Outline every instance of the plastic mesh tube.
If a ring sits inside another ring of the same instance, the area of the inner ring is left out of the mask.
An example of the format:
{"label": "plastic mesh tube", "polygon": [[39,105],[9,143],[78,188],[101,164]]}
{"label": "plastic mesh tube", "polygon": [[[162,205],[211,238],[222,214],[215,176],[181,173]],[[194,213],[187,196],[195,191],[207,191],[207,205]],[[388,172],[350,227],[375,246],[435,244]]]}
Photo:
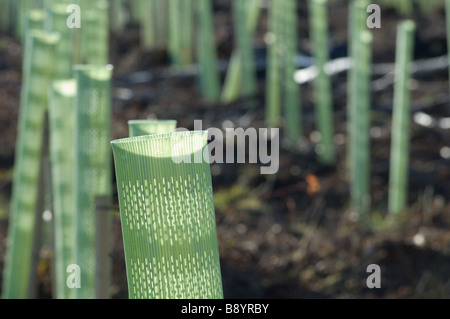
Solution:
{"label": "plastic mesh tube", "polygon": [[223,294],[210,169],[209,164],[203,160],[203,153],[207,145],[207,132],[197,131],[150,135],[112,141],[116,173],[128,283],[129,297],[133,299],[178,299],[223,298]]}

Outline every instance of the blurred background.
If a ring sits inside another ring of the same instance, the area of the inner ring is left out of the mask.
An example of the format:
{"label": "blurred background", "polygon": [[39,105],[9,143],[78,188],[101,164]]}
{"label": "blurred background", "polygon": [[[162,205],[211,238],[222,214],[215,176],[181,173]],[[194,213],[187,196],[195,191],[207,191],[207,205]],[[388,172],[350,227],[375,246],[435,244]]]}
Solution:
{"label": "blurred background", "polygon": [[[312,82],[297,83],[301,91],[302,135],[296,144],[287,143],[281,129],[280,168],[275,175],[261,175],[256,164],[211,164],[218,239],[224,292],[226,298],[450,298],[450,125],[445,120],[450,118],[445,0],[431,2],[415,1],[404,10],[388,1],[371,1],[381,6],[381,28],[369,30],[373,36],[373,65],[386,66],[385,71],[373,76],[371,88],[370,169],[371,211],[363,218],[350,208],[350,188],[346,170],[347,120],[347,72],[341,72],[330,76],[332,87],[332,103],[336,162],[324,165],[318,158],[318,135],[315,117],[314,87]],[[124,26],[109,33],[109,62],[114,66],[112,98],[112,140],[128,136],[128,119],[176,119],[179,127],[194,129],[194,120],[202,119],[204,128],[263,127],[265,118],[268,16],[268,4],[264,1],[252,41],[257,78],[257,94],[253,96],[254,107],[248,107],[248,100],[239,98],[227,103],[210,101],[202,93],[197,79],[198,71],[194,64],[181,69],[174,67],[166,47],[146,49],[142,43],[142,20],[134,18],[131,5],[124,5]],[[396,53],[397,22],[407,18],[416,22],[414,61],[422,61],[413,75],[411,87],[411,142],[407,209],[398,214],[390,214],[387,208],[388,196],[392,109],[394,82],[392,76]],[[11,193],[22,75],[22,43],[9,29],[0,32],[0,270],[3,270]],[[231,1],[213,0],[214,38],[222,84],[236,41]],[[348,1],[330,0],[327,5],[330,59],[346,57],[348,52]],[[117,197],[114,185],[114,219],[112,298],[127,298],[128,294]],[[313,64],[309,21],[308,0],[297,0],[297,12],[299,70]],[[52,298],[52,245],[45,240],[39,255],[38,272],[39,298]],[[371,264],[379,264],[381,271],[381,289],[368,289],[366,267]]]}

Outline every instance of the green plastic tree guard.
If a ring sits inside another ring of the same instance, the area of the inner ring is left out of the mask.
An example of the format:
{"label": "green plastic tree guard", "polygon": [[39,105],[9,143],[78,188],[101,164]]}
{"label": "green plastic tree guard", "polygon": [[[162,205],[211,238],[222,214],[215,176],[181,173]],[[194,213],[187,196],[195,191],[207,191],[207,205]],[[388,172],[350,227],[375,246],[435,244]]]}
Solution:
{"label": "green plastic tree guard", "polygon": [[281,24],[281,33],[283,37],[285,51],[284,54],[284,74],[282,83],[284,87],[283,91],[284,95],[285,108],[284,112],[286,137],[293,144],[297,143],[302,133],[302,117],[301,110],[300,87],[294,80],[293,76],[297,69],[297,63],[296,63],[298,40],[297,9],[296,0],[282,0],[285,23]]}
{"label": "green plastic tree guard", "polygon": [[210,0],[198,0],[195,2],[198,16],[198,38],[197,43],[198,61],[200,72],[200,88],[206,99],[213,102],[218,101],[220,93],[220,77],[217,65],[217,54],[216,47],[214,43],[214,30],[212,4]]}
{"label": "green plastic tree guard", "polygon": [[74,105],[74,99],[76,92],[76,87],[75,80],[62,80],[53,82],[50,95],[49,113],[50,125],[50,156],[52,171],[52,187],[53,209],[54,231],[54,259],[56,280],[55,285],[56,289],[55,296],[59,299],[68,299],[73,297],[74,290],[67,287],[66,281],[68,275],[66,271],[68,266],[75,263],[73,255],[74,249],[74,205],[73,201],[74,191],[74,182],[73,184],[75,150],[74,143],[75,112]]}
{"label": "green plastic tree guard", "polygon": [[169,53],[172,65],[178,68],[184,67],[192,63],[193,45],[193,5],[192,0],[174,0],[168,2],[169,16]]}
{"label": "green plastic tree guard", "polygon": [[73,76],[73,72],[72,68],[74,60],[73,51],[73,45],[75,29],[71,29],[67,27],[67,20],[70,14],[67,10],[68,3],[60,0],[56,2],[52,2],[48,4],[47,13],[45,21],[45,30],[53,32],[58,32],[60,35],[60,40],[56,49],[55,71],[54,78],[57,79],[69,79]]}
{"label": "green plastic tree guard", "polygon": [[[222,103],[229,103],[235,100],[239,97],[240,93],[240,89],[242,80],[242,56],[241,52],[237,49],[235,49],[230,59],[228,68],[220,99]],[[248,31],[252,36],[256,28],[261,10],[261,6],[262,0],[250,0],[248,4],[249,7],[248,18],[246,21],[246,26],[249,30]]]}
{"label": "green plastic tree guard", "polygon": [[270,127],[277,127],[280,123],[280,105],[281,93],[279,84],[281,79],[280,68],[280,61],[278,52],[280,37],[280,32],[282,21],[281,2],[277,1],[271,1],[269,5],[269,28],[268,47],[267,62],[268,68],[267,72],[266,91],[265,122]]}
{"label": "green plastic tree guard", "polygon": [[[28,28],[27,26],[29,18],[29,11],[38,9],[36,10],[42,9],[42,4],[40,1],[32,0],[17,0],[17,7],[16,14],[17,12],[16,31],[16,36],[25,42],[26,38],[26,35]],[[41,29],[44,27],[40,27],[37,29]]]}
{"label": "green plastic tree guard", "polygon": [[129,132],[129,136],[132,137],[155,134],[168,133],[175,131],[177,123],[176,120],[128,120]]}
{"label": "green plastic tree guard", "polygon": [[31,30],[44,30],[44,25],[45,13],[43,10],[39,9],[31,9],[33,10],[29,10],[25,24],[26,31],[28,32]]}
{"label": "green plastic tree guard", "polygon": [[10,27],[10,13],[11,15],[10,5],[11,1],[9,0],[0,0],[0,31],[3,32],[9,31]]}
{"label": "green plastic tree guard", "polygon": [[[450,30],[450,0],[446,0],[445,4],[446,20],[446,26],[447,30]],[[447,52],[450,52],[450,32],[448,31],[446,32],[447,38]],[[448,58],[449,68],[448,73],[449,71],[449,79],[450,77],[450,54],[448,54]],[[449,83],[449,89],[450,87],[450,81]]]}
{"label": "green plastic tree guard", "polygon": [[31,30],[26,38],[26,44],[24,53],[23,80],[16,147],[14,173],[8,236],[8,243],[4,270],[2,292],[4,298],[21,299],[28,297],[29,282],[31,257],[32,249],[40,170],[41,165],[40,161],[41,155],[44,116],[48,105],[48,94],[53,74],[53,66],[56,44],[59,39],[59,35],[47,33],[41,30]]}
{"label": "green plastic tree guard", "polygon": [[[114,0],[110,1],[110,29],[114,34],[118,34],[124,30],[126,25],[126,14],[125,1],[123,0]],[[147,1],[150,2],[150,0]]]}
{"label": "green plastic tree guard", "polygon": [[110,141],[111,121],[111,80],[113,67],[109,65],[104,66],[90,65],[74,65],[77,90],[75,98],[76,115],[75,126],[75,145],[76,149],[75,178],[75,197],[74,201],[75,219],[75,263],[80,266],[81,274],[81,289],[76,289],[75,298],[95,298],[95,197],[100,196],[111,196],[111,159]]}
{"label": "green plastic tree guard", "polygon": [[96,64],[100,65],[108,63],[109,59],[109,3],[104,0],[98,0],[96,1],[89,1],[89,4],[81,2],[87,8],[82,10],[81,45],[81,58],[82,64]]}
{"label": "green plastic tree guard", "polygon": [[128,138],[112,141],[124,245],[129,297],[133,299],[184,299],[223,298],[223,293],[215,218],[210,167],[203,157],[203,153],[207,151],[207,131],[195,131],[193,132],[179,132]]}
{"label": "green plastic tree guard", "polygon": [[140,32],[141,30],[141,44],[144,49],[152,50],[156,48],[157,31],[155,18],[156,16],[156,12],[157,0],[147,0],[142,3],[142,15],[145,15],[142,19],[141,27]]}
{"label": "green plastic tree guard", "polygon": [[390,213],[400,213],[406,208],[408,197],[408,185],[410,130],[410,114],[411,94],[409,86],[411,79],[411,66],[413,59],[414,37],[416,26],[413,20],[405,20],[398,23],[397,31],[396,64],[395,72],[396,80],[394,90],[394,99],[392,125],[392,136],[390,166],[388,209]]}
{"label": "green plastic tree guard", "polygon": [[352,210],[360,214],[365,214],[369,213],[371,204],[370,185],[370,122],[371,99],[372,41],[373,41],[371,32],[367,30],[361,30],[358,39],[354,39],[358,58],[354,60],[355,75],[354,100],[351,111],[354,113],[351,116],[351,133],[350,140],[352,151],[352,155],[350,171],[351,175],[351,202]]}
{"label": "green plastic tree guard", "polygon": [[321,137],[320,142],[319,160],[325,164],[331,165],[335,163],[336,157],[333,140],[334,129],[333,114],[333,106],[331,81],[325,70],[325,64],[329,61],[328,38],[328,30],[327,7],[328,0],[309,0],[311,38],[313,43],[313,52],[319,74],[315,82],[316,118],[317,127]]}
{"label": "green plastic tree guard", "polygon": [[232,0],[233,16],[233,21],[236,37],[236,47],[240,54],[242,65],[241,71],[242,75],[241,90],[242,96],[247,98],[255,95],[257,90],[257,83],[255,66],[254,62],[255,58],[252,37],[252,32],[248,25],[248,23],[252,2],[237,0]]}

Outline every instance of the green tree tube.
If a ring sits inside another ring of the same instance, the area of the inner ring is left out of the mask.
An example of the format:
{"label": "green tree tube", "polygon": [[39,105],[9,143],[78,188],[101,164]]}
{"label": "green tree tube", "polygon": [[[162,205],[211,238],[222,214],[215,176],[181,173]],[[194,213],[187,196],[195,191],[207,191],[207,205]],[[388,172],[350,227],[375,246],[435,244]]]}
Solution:
{"label": "green tree tube", "polygon": [[210,165],[203,157],[204,151],[207,155],[207,132],[196,131],[151,135],[117,140],[112,142],[116,174],[129,294],[130,299],[222,299],[223,293],[213,199]]}
{"label": "green tree tube", "polygon": [[282,82],[284,86],[285,113],[285,131],[287,139],[292,143],[297,143],[302,133],[302,121],[301,110],[300,87],[294,80],[293,76],[297,69],[296,61],[298,46],[297,5],[295,0],[283,0],[283,9],[285,21],[281,26],[281,33],[285,48],[284,79]]}
{"label": "green tree tube", "polygon": [[176,67],[181,67],[182,63],[181,52],[181,28],[186,26],[181,24],[180,17],[181,19],[181,4],[182,4],[180,0],[168,0],[169,18],[169,54],[172,65]]}
{"label": "green tree tube", "polygon": [[[110,27],[112,33],[117,34],[118,34],[124,30],[126,25],[126,16],[125,1],[123,0],[110,0],[110,22],[111,20]],[[150,0],[149,0],[145,2],[150,2]],[[143,11],[145,11],[144,8]]]}
{"label": "green tree tube", "polygon": [[181,5],[181,14],[180,18],[181,22],[181,35],[180,56],[183,67],[189,65],[194,62],[194,31],[193,25],[194,5],[193,0],[182,0]]}
{"label": "green tree tube", "polygon": [[75,152],[74,139],[75,117],[74,99],[76,92],[76,84],[74,79],[69,80],[61,80],[53,82],[51,89],[49,109],[50,129],[50,156],[52,171],[52,187],[53,209],[54,235],[54,249],[55,283],[56,291],[54,294],[57,299],[71,299],[74,295],[74,289],[68,288],[66,281],[68,276],[67,269],[69,265],[74,264],[74,229],[75,231],[74,223],[75,217],[74,210],[74,164]]}
{"label": "green tree tube", "polygon": [[[447,30],[450,30],[450,4],[450,0],[446,0],[446,22]],[[449,53],[450,53],[450,35],[450,31],[448,31],[446,32],[447,38],[447,48]],[[448,53],[449,69],[449,79],[450,77],[450,54],[449,54]],[[450,85],[450,80],[449,83]]]}
{"label": "green tree tube", "polygon": [[74,62],[73,51],[73,35],[74,37],[73,29],[67,28],[67,20],[70,13],[67,12],[67,3],[59,1],[61,2],[52,2],[47,9],[47,16],[45,22],[45,27],[46,31],[57,32],[60,34],[60,40],[57,45],[56,52],[55,66],[54,79],[70,79],[72,76],[72,67]]}
{"label": "green tree tube", "polygon": [[169,31],[168,28],[168,0],[156,0],[156,16],[154,19],[156,23],[156,42],[157,48],[162,49],[166,49],[168,46]]}
{"label": "green tree tube", "polygon": [[14,299],[22,299],[28,297],[29,282],[30,268],[33,239],[35,229],[34,225],[36,212],[39,179],[41,163],[40,164],[44,117],[48,104],[48,93],[53,75],[53,67],[56,45],[59,39],[59,35],[47,33],[41,30],[33,30],[28,33],[25,43],[23,73],[23,79],[15,157],[13,185],[9,224],[7,249],[4,268],[2,292],[3,298]]}
{"label": "green tree tube", "polygon": [[[113,69],[111,65],[102,66],[92,65],[74,65],[77,90],[75,98],[76,115],[75,126],[75,194],[74,202],[75,220],[75,263],[81,268],[81,288],[75,290],[75,298],[95,298],[95,197],[100,196],[111,197],[111,151],[109,145],[111,132],[111,78]],[[105,272],[110,271],[105,268]]]}
{"label": "green tree tube", "polygon": [[[355,136],[352,132],[357,132],[356,122],[353,118],[353,115],[357,114],[358,83],[356,63],[348,70],[347,77],[348,81],[347,90],[347,120],[348,142],[346,145],[347,159],[347,170],[351,180],[351,174],[352,160],[355,156],[356,149]],[[348,32],[349,38],[348,49],[349,55],[353,61],[358,61],[359,57],[358,43],[361,31],[366,28],[364,16],[366,15],[366,9],[368,4],[366,0],[349,0],[349,17]]]}
{"label": "green tree tube", "polygon": [[82,9],[81,47],[81,54],[82,64],[94,64],[103,65],[108,63],[109,59],[109,12],[109,3],[104,0],[97,0],[95,3],[85,4],[86,9]]}
{"label": "green tree tube", "polygon": [[156,10],[157,0],[147,0],[142,3],[142,14],[145,16],[142,18],[141,33],[141,44],[144,49],[150,50],[156,48],[156,42],[157,36],[156,31],[157,31],[155,19],[157,14]]}
{"label": "green tree tube", "polygon": [[241,74],[242,78],[241,87],[241,94],[245,97],[250,97],[256,94],[257,86],[254,59],[254,53],[252,37],[252,33],[248,25],[249,17],[249,4],[250,2],[238,0],[232,0],[233,16],[233,22],[235,30],[236,45],[235,46],[240,53],[241,61]]}
{"label": "green tree tube", "polygon": [[[43,9],[40,5],[39,1],[31,0],[17,0],[17,13],[16,36],[24,42],[26,37],[27,23],[28,23],[29,15],[30,10],[37,9]],[[36,29],[43,29],[40,27]]]}
{"label": "green tree tube", "polygon": [[0,30],[1,32],[5,32],[9,31],[11,22],[10,20],[10,16],[11,12],[10,7],[11,1],[9,0],[0,0]]}
{"label": "green tree tube", "polygon": [[39,9],[33,9],[28,11],[27,20],[26,18],[25,27],[27,33],[31,30],[44,30],[44,27],[45,13],[43,10]]}
{"label": "green tree tube", "polygon": [[193,30],[192,26],[193,22],[192,18],[193,14],[192,0],[172,0],[168,2],[169,10],[169,51],[172,64],[173,65],[178,68],[186,66],[192,63],[192,54],[193,50],[192,46],[193,40]]}
{"label": "green tree tube", "polygon": [[319,153],[319,160],[325,164],[331,164],[335,163],[335,153],[333,141],[334,124],[333,123],[333,105],[331,91],[331,82],[329,77],[325,71],[325,64],[329,61],[328,44],[327,0],[309,0],[310,16],[310,22],[311,36],[313,44],[313,54],[315,59],[319,74],[315,82],[316,117],[318,130],[321,137]]}
{"label": "green tree tube", "polygon": [[217,66],[217,56],[216,47],[214,41],[214,30],[212,6],[211,0],[197,0],[196,2],[198,17],[198,37],[197,46],[198,62],[200,70],[200,88],[206,99],[213,102],[218,101],[220,93],[220,78]]}
{"label": "green tree tube", "polygon": [[155,134],[168,133],[175,131],[177,123],[177,120],[130,120],[128,122],[129,132],[129,136],[132,137],[147,135]]}
{"label": "green tree tube", "polygon": [[282,7],[280,1],[271,1],[269,4],[269,23],[267,65],[266,100],[266,124],[270,127],[277,127],[280,123],[280,114],[281,116],[280,106],[281,92],[279,84],[281,79],[280,68],[279,50],[280,46],[280,30],[284,21],[282,21]]}
{"label": "green tree tube", "polygon": [[129,2],[131,6],[130,15],[131,13],[131,21],[133,24],[140,25],[142,21],[142,15],[143,9],[142,11],[143,6],[142,5],[146,0],[131,0]]}
{"label": "green tree tube", "polygon": [[[220,99],[222,103],[229,103],[235,100],[239,97],[240,89],[242,81],[241,73],[242,71],[242,55],[239,49],[235,49],[232,54],[225,79],[225,82],[222,90]],[[261,10],[262,0],[249,0],[248,3],[249,8],[248,17],[246,21],[247,27],[251,36],[254,32],[257,25]]]}
{"label": "green tree tube", "polygon": [[371,32],[363,29],[360,33],[355,45],[359,57],[354,62],[356,91],[354,107],[352,117],[351,131],[352,155],[354,156],[351,161],[351,194],[352,210],[362,214],[367,214],[370,210],[370,203],[371,199],[370,192],[370,141],[371,79],[371,59],[372,55],[371,50],[373,41]]}
{"label": "green tree tube", "polygon": [[406,20],[399,23],[397,30],[396,65],[395,70],[396,80],[394,90],[394,103],[393,107],[392,132],[389,185],[388,211],[392,213],[400,213],[405,209],[407,204],[408,184],[409,156],[410,120],[410,91],[409,87],[411,79],[411,66],[413,58],[415,23],[411,20]]}

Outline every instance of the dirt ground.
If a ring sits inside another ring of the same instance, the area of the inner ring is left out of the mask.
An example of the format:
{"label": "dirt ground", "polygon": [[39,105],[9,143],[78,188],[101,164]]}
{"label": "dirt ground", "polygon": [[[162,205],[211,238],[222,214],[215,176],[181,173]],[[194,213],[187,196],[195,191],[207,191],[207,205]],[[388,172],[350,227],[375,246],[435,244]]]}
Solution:
{"label": "dirt ground", "polygon": [[[387,214],[387,202],[393,83],[372,94],[371,173],[372,212],[367,216],[360,217],[349,210],[349,187],[345,169],[346,131],[346,75],[342,74],[333,77],[335,139],[338,160],[336,165],[326,166],[320,163],[315,152],[314,98],[311,84],[303,84],[301,93],[304,135],[300,148],[280,145],[280,169],[276,175],[259,175],[259,166],[248,164],[212,164],[212,170],[217,227],[225,298],[450,298],[450,157],[448,151],[450,130],[438,126],[426,127],[412,121],[408,208],[404,213],[394,216]],[[148,52],[139,48],[139,29],[130,24],[125,31],[111,37],[111,62],[114,66],[112,134],[114,139],[128,136],[127,120],[148,118],[177,119],[179,127],[193,129],[194,119],[203,119],[203,127],[221,127],[230,121],[237,126],[262,127],[264,116],[264,71],[259,72],[260,92],[255,109],[248,109],[241,100],[228,105],[213,105],[204,100],[198,90],[195,77],[187,75],[172,75],[165,52]],[[7,214],[11,192],[11,182],[19,105],[21,73],[21,47],[16,40],[1,33],[0,41],[0,216]],[[415,75],[412,88],[412,108],[415,113],[420,111],[439,120],[450,116],[448,70],[440,69],[436,71]],[[446,54],[445,14],[443,9],[425,15],[417,10],[410,16],[418,24],[415,53],[415,59],[428,59]],[[388,8],[382,8],[382,28],[374,31],[374,63],[395,62],[395,26],[404,16]],[[113,298],[127,298],[126,276],[116,192],[113,257]],[[226,62],[232,50],[233,40],[229,1],[215,1],[216,38],[220,58]],[[329,9],[331,43],[334,48],[345,47],[347,34],[347,8],[344,1],[331,1]],[[310,53],[306,1],[299,1],[300,48],[306,54]],[[40,283],[40,298],[51,298],[49,257],[43,253]],[[365,282],[370,274],[366,270],[369,264],[378,264],[381,270],[381,289],[369,289]],[[0,269],[3,269],[7,220],[4,216],[0,221]],[[260,43],[267,26],[264,13],[254,43]],[[144,76],[144,81],[136,81],[137,75]]]}

